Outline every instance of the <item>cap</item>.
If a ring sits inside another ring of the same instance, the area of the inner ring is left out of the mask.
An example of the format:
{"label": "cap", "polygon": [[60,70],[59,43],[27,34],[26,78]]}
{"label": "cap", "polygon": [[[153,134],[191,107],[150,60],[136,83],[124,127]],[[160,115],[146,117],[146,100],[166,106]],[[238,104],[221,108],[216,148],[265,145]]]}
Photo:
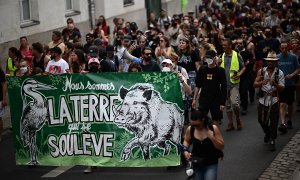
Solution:
{"label": "cap", "polygon": [[106,53],[106,48],[99,48],[99,59],[106,59],[106,55],[107,51]]}
{"label": "cap", "polygon": [[161,62],[161,64],[165,63],[174,65],[173,64],[172,61],[169,59],[165,59]]}
{"label": "cap", "polygon": [[260,27],[262,25],[258,22],[256,22],[252,24],[252,27]]}
{"label": "cap", "polygon": [[62,54],[62,52],[61,48],[60,48],[57,46],[52,48],[51,47],[50,51],[55,53]]}
{"label": "cap", "polygon": [[226,24],[226,29],[234,29],[234,26],[230,24],[228,24],[227,26]]}
{"label": "cap", "polygon": [[98,47],[94,45],[93,45],[89,47],[88,51],[88,55],[92,57],[97,57],[98,55]]}
{"label": "cap", "polygon": [[108,52],[111,51],[109,52],[114,51],[114,46],[110,44],[108,46],[107,44],[106,51],[107,52]]}
{"label": "cap", "polygon": [[100,38],[96,38],[94,41],[94,45],[97,46],[103,45],[102,44],[102,42]]}
{"label": "cap", "polygon": [[129,41],[133,38],[129,35],[125,35],[124,37],[124,41]]}
{"label": "cap", "polygon": [[88,62],[88,64],[95,63],[100,64],[100,60],[99,62],[98,58],[90,58]]}
{"label": "cap", "polygon": [[209,58],[212,59],[217,55],[215,51],[213,50],[208,50],[205,55],[205,58]]}

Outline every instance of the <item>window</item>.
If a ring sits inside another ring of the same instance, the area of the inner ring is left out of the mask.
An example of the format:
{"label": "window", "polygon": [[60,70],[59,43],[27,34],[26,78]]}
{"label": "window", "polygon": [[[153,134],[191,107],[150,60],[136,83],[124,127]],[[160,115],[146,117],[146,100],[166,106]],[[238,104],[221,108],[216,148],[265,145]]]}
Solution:
{"label": "window", "polygon": [[80,14],[79,7],[79,0],[65,0],[65,5],[66,9],[65,7],[66,10],[65,17],[68,17]]}
{"label": "window", "polygon": [[134,0],[125,0],[123,1],[124,7],[132,5],[134,5]]}
{"label": "window", "polygon": [[39,20],[38,7],[38,0],[20,0],[20,27],[22,28],[31,26],[39,24],[38,18]]}
{"label": "window", "polygon": [[72,0],[66,0],[66,10],[68,11],[69,10],[73,10],[73,4]]}
{"label": "window", "polygon": [[31,19],[30,16],[30,1],[28,0],[21,0],[21,21],[29,21]]}

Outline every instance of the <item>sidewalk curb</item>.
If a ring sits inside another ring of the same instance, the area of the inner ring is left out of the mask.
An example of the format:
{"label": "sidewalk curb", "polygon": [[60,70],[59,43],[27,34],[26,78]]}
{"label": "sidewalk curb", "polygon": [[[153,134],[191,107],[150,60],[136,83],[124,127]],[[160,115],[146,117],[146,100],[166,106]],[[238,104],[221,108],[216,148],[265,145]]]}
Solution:
{"label": "sidewalk curb", "polygon": [[277,155],[274,160],[273,160],[269,166],[258,178],[258,180],[282,179],[299,180],[300,178],[300,129],[298,129],[295,134],[284,147]]}

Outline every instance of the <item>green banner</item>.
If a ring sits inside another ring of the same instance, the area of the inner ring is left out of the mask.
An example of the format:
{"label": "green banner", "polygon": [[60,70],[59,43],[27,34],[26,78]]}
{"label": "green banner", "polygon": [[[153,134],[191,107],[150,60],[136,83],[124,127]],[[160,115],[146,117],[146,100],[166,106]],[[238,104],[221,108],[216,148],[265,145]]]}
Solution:
{"label": "green banner", "polygon": [[176,73],[101,73],[99,74],[81,74],[49,76],[10,77],[7,81],[14,137],[16,164],[21,165],[40,165],[61,166],[78,165],[133,167],[176,166],[180,164],[178,144],[181,139],[181,132],[183,125],[183,107],[182,94]]}

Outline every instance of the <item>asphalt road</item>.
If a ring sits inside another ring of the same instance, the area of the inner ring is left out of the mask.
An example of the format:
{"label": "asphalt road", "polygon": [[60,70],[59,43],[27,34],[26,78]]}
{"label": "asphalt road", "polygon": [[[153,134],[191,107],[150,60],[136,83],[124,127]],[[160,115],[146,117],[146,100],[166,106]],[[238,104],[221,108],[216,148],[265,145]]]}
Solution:
{"label": "asphalt road", "polygon": [[[221,127],[225,142],[225,157],[219,164],[219,174],[218,179],[223,180],[250,180],[257,179],[261,173],[265,170],[280,151],[300,127],[300,113],[296,111],[294,119],[294,129],[283,135],[279,135],[278,139],[276,142],[277,150],[274,152],[269,152],[266,145],[264,145],[263,140],[264,135],[257,121],[257,116],[256,105],[254,104],[249,106],[249,111],[247,115],[242,117],[244,128],[240,131],[225,132],[226,120],[225,118]],[[169,168],[164,167],[162,168],[106,168],[102,167],[96,169],[96,172],[89,174],[83,174],[83,169],[86,168],[81,166],[67,167],[46,167],[42,166],[34,168],[30,168],[26,166],[16,166],[14,158],[13,138],[11,132],[4,136],[4,137],[0,143],[0,177],[4,180],[19,180],[28,179],[32,180],[43,179],[70,180],[80,180],[78,179],[93,180],[97,179],[106,180],[115,180],[119,179],[126,180],[133,180],[137,179],[150,180],[179,180],[186,179],[185,169],[181,167]]]}

